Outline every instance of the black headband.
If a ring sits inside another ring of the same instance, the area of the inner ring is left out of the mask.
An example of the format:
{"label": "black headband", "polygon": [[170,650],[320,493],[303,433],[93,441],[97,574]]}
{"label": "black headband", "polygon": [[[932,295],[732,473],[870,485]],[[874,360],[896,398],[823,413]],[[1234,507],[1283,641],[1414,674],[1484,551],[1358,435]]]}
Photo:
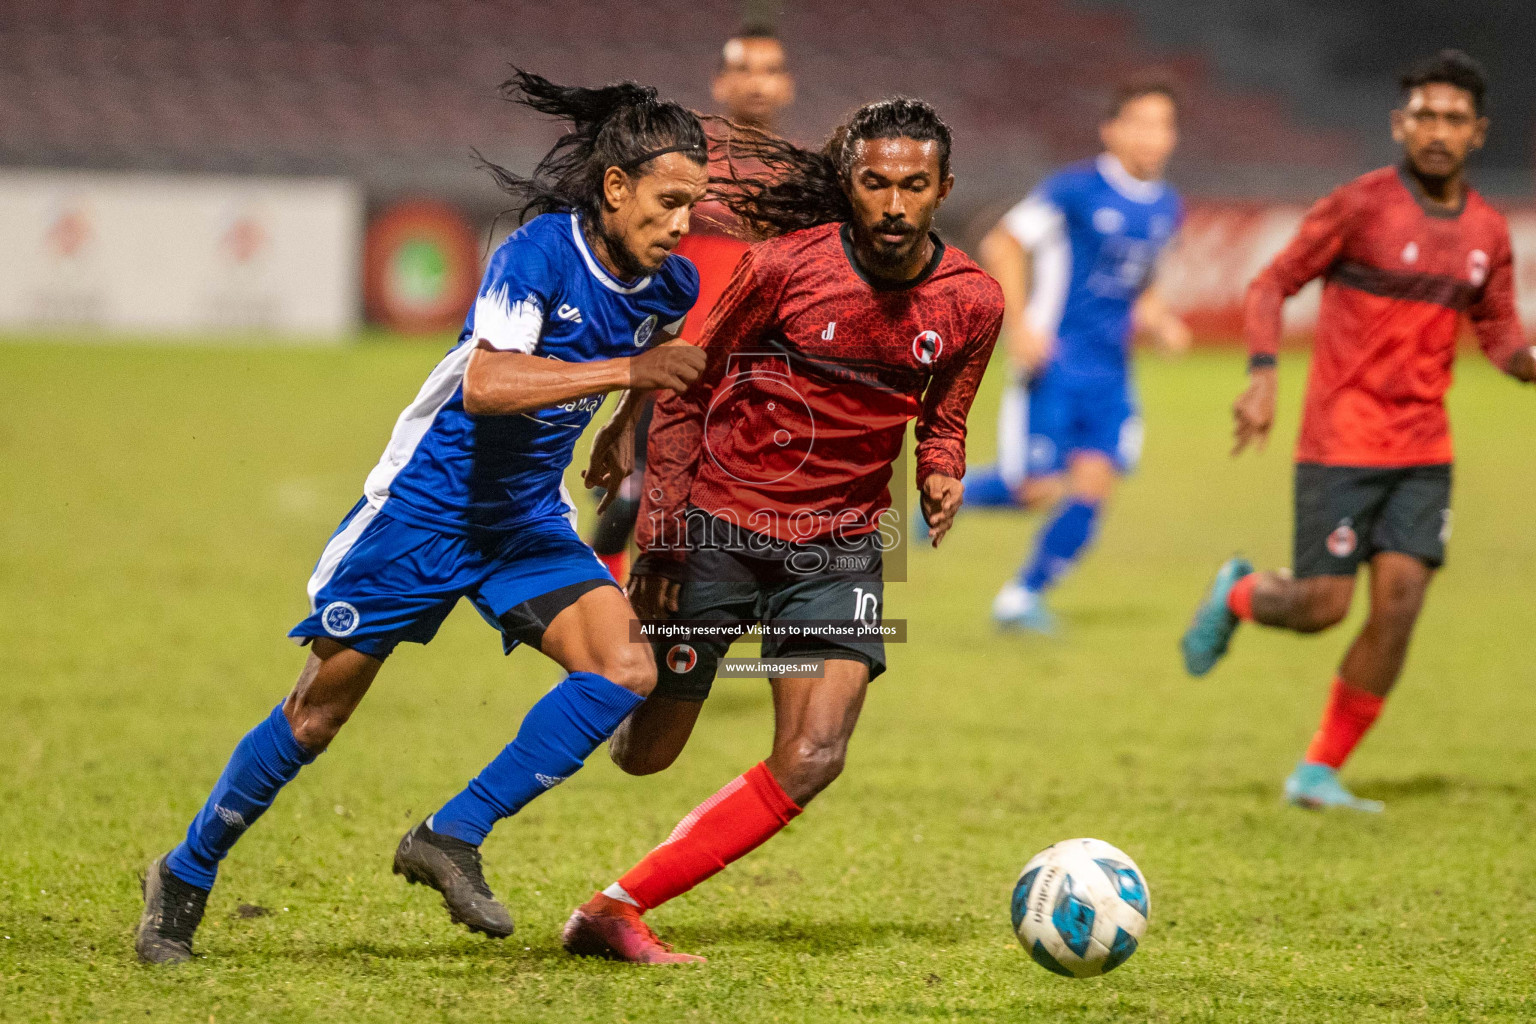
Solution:
{"label": "black headband", "polygon": [[682,152],[697,153],[707,161],[707,150],[702,146],[695,144],[679,144],[650,151],[639,156],[620,166],[626,170],[632,170],[659,156],[675,152]]}

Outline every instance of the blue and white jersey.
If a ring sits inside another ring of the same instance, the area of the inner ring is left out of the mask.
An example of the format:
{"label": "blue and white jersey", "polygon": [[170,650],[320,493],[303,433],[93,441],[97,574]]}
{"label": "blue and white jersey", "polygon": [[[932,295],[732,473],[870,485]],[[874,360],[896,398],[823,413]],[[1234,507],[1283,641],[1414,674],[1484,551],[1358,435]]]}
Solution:
{"label": "blue and white jersey", "polygon": [[1106,153],[1058,171],[1003,217],[1003,226],[1032,256],[1032,286],[1025,316],[1029,326],[1057,343],[1052,368],[1074,377],[1099,378],[1124,377],[1127,372],[1134,303],[1151,281],[1160,252],[1176,233],[1183,219],[1183,204],[1175,190],[1164,182],[1145,182],[1130,175],[1116,158]]}
{"label": "blue and white jersey", "polygon": [[479,344],[569,362],[589,362],[636,355],[665,334],[675,334],[698,295],[698,272],[685,257],[670,255],[656,274],[625,284],[606,272],[587,246],[576,212],[540,215],[516,231],[494,253],[458,341],[431,373],[413,402],[399,416],[384,454],[365,482],[365,498],[370,508],[414,525],[459,534],[480,530],[507,530],[552,517],[575,517],[574,504],[562,481],[576,442],[605,397],[594,395],[533,412],[502,416],[472,416],[463,409],[462,383],[470,357]]}

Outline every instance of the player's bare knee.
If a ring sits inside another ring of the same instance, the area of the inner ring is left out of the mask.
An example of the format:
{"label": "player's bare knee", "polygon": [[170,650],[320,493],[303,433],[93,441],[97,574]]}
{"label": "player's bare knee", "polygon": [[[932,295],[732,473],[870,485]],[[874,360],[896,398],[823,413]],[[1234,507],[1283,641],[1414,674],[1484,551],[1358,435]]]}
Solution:
{"label": "player's bare knee", "polygon": [[795,778],[804,791],[800,794],[802,801],[826,788],[842,773],[846,758],[846,741],[841,738],[825,739],[814,737],[803,737],[795,741],[789,752]]}
{"label": "player's bare knee", "polygon": [[681,749],[664,748],[653,743],[646,743],[631,726],[634,720],[631,715],[609,739],[608,748],[610,759],[628,775],[643,776],[658,773],[670,767],[675,761]]}
{"label": "player's bare knee", "polygon": [[642,697],[648,696],[655,687],[657,680],[657,670],[649,644],[624,643],[617,645],[603,659],[600,674],[612,682]]}
{"label": "player's bare knee", "polygon": [[314,754],[325,750],[349,718],[351,710],[325,706],[311,706],[296,702],[290,698],[284,710],[295,739],[304,749]]}
{"label": "player's bare knee", "polygon": [[1308,633],[1322,632],[1339,624],[1348,614],[1353,593],[1352,581],[1336,582],[1329,578],[1326,582],[1314,582],[1306,588],[1299,605],[1294,626],[1297,632]]}

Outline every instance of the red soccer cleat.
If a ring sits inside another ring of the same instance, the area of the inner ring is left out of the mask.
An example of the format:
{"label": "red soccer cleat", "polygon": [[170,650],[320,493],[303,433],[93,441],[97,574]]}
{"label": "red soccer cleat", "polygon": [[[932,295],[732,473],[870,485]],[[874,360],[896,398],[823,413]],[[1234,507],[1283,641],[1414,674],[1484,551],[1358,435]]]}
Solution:
{"label": "red soccer cleat", "polygon": [[643,920],[639,909],[631,904],[611,898],[599,892],[574,912],[562,931],[562,944],[569,953],[580,956],[596,956],[634,963],[657,964],[689,964],[707,962],[705,957],[673,952],[671,945],[661,940]]}

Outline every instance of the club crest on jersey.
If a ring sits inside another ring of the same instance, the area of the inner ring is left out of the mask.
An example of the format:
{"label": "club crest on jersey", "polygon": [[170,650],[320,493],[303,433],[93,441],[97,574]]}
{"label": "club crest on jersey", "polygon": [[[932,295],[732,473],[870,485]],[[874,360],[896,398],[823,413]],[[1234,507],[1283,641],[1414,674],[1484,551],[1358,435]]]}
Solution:
{"label": "club crest on jersey", "polygon": [[1485,281],[1488,275],[1489,267],[1489,257],[1483,250],[1475,249],[1470,252],[1468,258],[1468,277],[1474,287],[1480,287]]}
{"label": "club crest on jersey", "polygon": [[685,644],[676,644],[667,653],[665,661],[669,671],[677,675],[685,675],[693,670],[697,663],[697,654],[694,648]]}
{"label": "club crest on jersey", "polygon": [[331,636],[344,637],[353,633],[360,624],[360,615],[354,606],[344,601],[333,601],[321,611],[320,620],[323,627]]}
{"label": "club crest on jersey", "polygon": [[917,361],[924,365],[931,365],[942,352],[943,342],[939,334],[930,330],[920,332],[914,339],[912,345],[912,354]]}
{"label": "club crest on jersey", "polygon": [[651,340],[658,322],[658,317],[653,314],[646,317],[637,328],[634,335],[634,347],[643,347]]}
{"label": "club crest on jersey", "polygon": [[1094,212],[1092,219],[1094,227],[1102,234],[1116,234],[1122,231],[1125,225],[1124,215],[1118,210],[1112,207],[1101,207]]}
{"label": "club crest on jersey", "polygon": [[1336,558],[1346,558],[1355,551],[1358,541],[1357,535],[1352,525],[1352,521],[1346,518],[1329,534],[1326,543],[1326,547],[1330,555]]}

